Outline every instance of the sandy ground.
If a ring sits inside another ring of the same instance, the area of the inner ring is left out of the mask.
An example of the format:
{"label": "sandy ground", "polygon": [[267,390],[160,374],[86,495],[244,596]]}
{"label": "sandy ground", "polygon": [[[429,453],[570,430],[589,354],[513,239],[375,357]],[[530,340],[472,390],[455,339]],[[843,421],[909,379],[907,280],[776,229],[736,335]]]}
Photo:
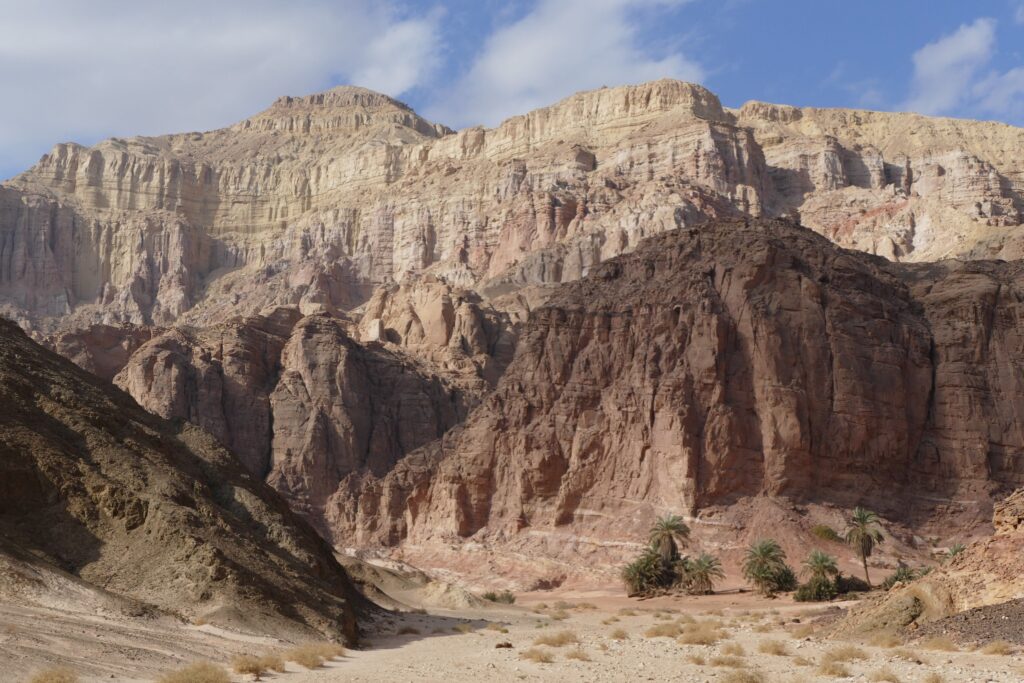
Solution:
{"label": "sandy ground", "polygon": [[[263,676],[263,680],[296,683],[319,681],[701,681],[927,681],[934,672],[944,681],[1024,681],[1024,659],[1019,653],[1011,656],[927,650],[913,644],[891,648],[857,645],[864,657],[841,663],[850,675],[839,678],[821,673],[818,667],[829,652],[846,644],[818,639],[808,622],[828,609],[730,591],[714,596],[632,600],[611,591],[521,594],[515,606],[396,614],[377,623],[364,648],[311,671],[289,662],[287,672]],[[207,626],[184,625],[169,619],[138,621],[0,605],[0,681],[22,681],[43,662],[60,663],[78,671],[82,681],[147,681],[186,662],[203,659],[228,664],[236,653],[260,654],[287,646],[272,639],[248,637]],[[692,621],[718,627],[724,637],[712,645],[679,644],[676,638],[645,635],[652,627],[683,628]],[[537,639],[562,633],[579,642],[558,646],[534,644]],[[544,664],[523,657],[530,649],[547,654],[553,661]],[[765,654],[759,649],[764,642],[781,643],[784,654]],[[254,680],[233,673],[232,681]],[[570,653],[588,660],[570,659]]]}

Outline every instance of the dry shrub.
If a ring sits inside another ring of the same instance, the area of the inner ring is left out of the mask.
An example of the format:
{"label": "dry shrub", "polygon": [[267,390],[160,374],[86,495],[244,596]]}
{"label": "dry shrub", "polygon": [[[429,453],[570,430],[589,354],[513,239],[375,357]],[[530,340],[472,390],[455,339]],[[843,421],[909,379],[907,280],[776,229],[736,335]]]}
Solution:
{"label": "dry shrub", "polygon": [[241,655],[234,658],[232,662],[232,668],[235,673],[253,675],[257,681],[267,670],[262,660],[254,656],[248,655]]}
{"label": "dry shrub", "polygon": [[594,603],[587,602],[576,603],[575,608],[579,610],[594,610],[598,608]]}
{"label": "dry shrub", "polygon": [[800,666],[810,666],[814,663],[812,661],[802,656],[797,656],[790,660],[793,664]]}
{"label": "dry shrub", "polygon": [[672,622],[657,624],[649,628],[644,632],[644,636],[648,638],[665,637],[676,637],[682,632],[679,624]]}
{"label": "dry shrub", "polygon": [[710,659],[711,666],[724,667],[741,668],[745,666],[745,660],[740,657],[721,655],[719,656],[715,656]]}
{"label": "dry shrub", "polygon": [[496,631],[502,633],[507,633],[508,631],[504,624],[496,622],[488,622],[484,628],[488,630]]}
{"label": "dry shrub", "polygon": [[1003,640],[997,640],[985,644],[980,650],[981,653],[988,655],[1002,655],[1000,656],[1011,655],[1014,653],[1015,649],[1013,645],[1007,641]]}
{"label": "dry shrub", "polygon": [[464,634],[472,632],[474,630],[472,625],[467,623],[460,623],[453,627],[453,630]]}
{"label": "dry shrub", "polygon": [[29,683],[75,683],[79,680],[77,674],[71,669],[64,667],[56,667],[47,669],[39,672],[29,679]]}
{"label": "dry shrub", "polygon": [[931,672],[923,679],[922,683],[945,683],[945,679],[939,674],[935,672]]}
{"label": "dry shrub", "polygon": [[338,644],[323,642],[321,643],[309,643],[297,646],[286,653],[285,658],[298,664],[308,669],[314,669],[319,667],[326,661],[345,654],[345,648]]}
{"label": "dry shrub", "polygon": [[570,615],[567,611],[563,610],[556,610],[548,615],[550,619],[558,621],[568,619]]}
{"label": "dry shrub", "polygon": [[764,633],[769,632],[773,630],[773,625],[765,623],[767,624],[759,624],[753,627],[753,631],[760,633]]}
{"label": "dry shrub", "polygon": [[551,663],[554,661],[554,657],[550,652],[536,648],[531,648],[520,653],[520,658],[539,663]]}
{"label": "dry shrub", "polygon": [[623,608],[618,611],[619,616],[626,616],[630,617],[637,616],[637,612],[635,610],[627,608]]}
{"label": "dry shrub", "polygon": [[857,660],[867,659],[868,655],[861,649],[851,645],[847,645],[831,649],[823,655],[823,662],[847,662]]}
{"label": "dry shrub", "polygon": [[259,663],[263,666],[265,670],[272,671],[280,673],[286,670],[285,662],[281,655],[275,652],[263,654],[259,659]]}
{"label": "dry shrub", "polygon": [[888,648],[892,648],[897,647],[903,644],[903,640],[895,633],[890,631],[885,631],[874,635],[869,641],[869,644],[877,647]]}
{"label": "dry shrub", "polygon": [[720,653],[724,655],[739,656],[744,656],[745,654],[744,648],[738,643],[730,642],[721,646]]}
{"label": "dry shrub", "polygon": [[761,672],[754,670],[735,670],[725,674],[717,679],[720,683],[765,683],[767,679]]}
{"label": "dry shrub", "polygon": [[308,643],[307,646],[313,648],[320,656],[329,661],[335,658],[344,656],[347,653],[345,647],[337,643],[325,642]]}
{"label": "dry shrub", "polygon": [[901,683],[900,679],[892,670],[887,667],[885,667],[870,674],[868,680],[873,682],[882,683],[886,682],[891,683]]}
{"label": "dry shrub", "polygon": [[602,625],[608,625],[619,622],[621,620],[615,616],[611,616],[601,621]]}
{"label": "dry shrub", "polygon": [[590,657],[581,647],[577,646],[577,647],[570,650],[565,655],[566,659],[581,661],[591,661]]}
{"label": "dry shrub", "polygon": [[573,605],[568,602],[559,600],[554,605],[554,609],[559,610],[565,610],[572,609]]}
{"label": "dry shrub", "polygon": [[681,624],[687,624],[696,623],[696,619],[694,619],[691,615],[683,613],[679,615],[676,620],[677,623]]}
{"label": "dry shrub", "polygon": [[702,655],[697,654],[693,655],[689,655],[687,658],[688,661],[693,664],[698,666],[702,666],[706,664],[705,658]]}
{"label": "dry shrub", "polygon": [[683,632],[678,639],[678,643],[686,645],[712,645],[727,637],[727,634],[719,628],[717,622],[712,622],[708,621],[689,624],[683,626]]}
{"label": "dry shrub", "polygon": [[610,638],[614,640],[625,640],[629,637],[625,630],[618,628],[612,631],[609,635]]}
{"label": "dry shrub", "polygon": [[568,630],[564,630],[557,633],[539,637],[534,641],[534,645],[545,645],[553,647],[558,647],[579,642],[577,635],[573,632]]}
{"label": "dry shrub", "polygon": [[848,677],[851,675],[849,671],[843,663],[835,661],[825,661],[818,667],[818,673],[824,676],[828,676],[838,678],[843,678]]}
{"label": "dry shrub", "polygon": [[770,655],[779,656],[788,656],[788,651],[784,642],[777,640],[764,640],[759,643],[758,648],[759,652]]}
{"label": "dry shrub", "polygon": [[924,639],[919,642],[919,646],[931,650],[952,652],[959,651],[958,647],[948,636],[934,636]]}
{"label": "dry shrub", "polygon": [[159,683],[230,683],[230,678],[227,672],[222,667],[210,662],[196,662],[178,670],[167,674],[159,679]]}
{"label": "dry shrub", "polygon": [[664,612],[656,612],[653,617],[658,620],[667,620],[672,618],[672,615]]}
{"label": "dry shrub", "polygon": [[790,633],[792,637],[800,639],[806,638],[812,636],[816,631],[815,627],[805,624],[806,625],[801,625],[793,629]]}
{"label": "dry shrub", "polygon": [[704,616],[713,616],[720,617],[724,616],[724,612],[720,609],[715,609],[704,612]]}

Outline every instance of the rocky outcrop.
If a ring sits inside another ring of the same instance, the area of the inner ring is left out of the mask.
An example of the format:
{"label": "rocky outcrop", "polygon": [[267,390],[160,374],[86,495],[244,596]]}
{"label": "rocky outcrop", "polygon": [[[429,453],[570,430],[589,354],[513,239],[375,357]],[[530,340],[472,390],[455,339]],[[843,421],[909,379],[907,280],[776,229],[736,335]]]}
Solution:
{"label": "rocky outcrop", "polygon": [[582,280],[561,287],[528,316],[514,359],[491,396],[442,441],[407,457],[382,480],[363,481],[339,507],[349,510],[338,535],[366,542],[438,548],[467,541],[569,559],[585,552],[620,561],[621,545],[643,536],[654,515],[683,510],[698,516],[701,510],[762,496],[848,507],[863,503],[893,519],[920,525],[939,518],[964,530],[987,523],[993,491],[1023,484],[1024,362],[1020,332],[1024,276],[1021,265],[989,262],[904,266],[836,247],[808,230],[777,222],[721,222],[652,237],[633,254],[605,262]]}
{"label": "rocky outcrop", "polygon": [[[233,456],[206,433],[186,423],[178,428],[140,408],[129,396],[31,341],[11,322],[0,320],[0,503],[0,554],[15,567],[49,566],[55,574],[87,582],[98,596],[114,594],[141,613],[154,610],[236,627],[252,627],[291,638],[328,637],[355,641],[357,611],[363,604],[330,549],[267,485],[247,473]],[[75,586],[71,594],[92,600],[91,591]],[[35,585],[15,598],[29,601]]]}

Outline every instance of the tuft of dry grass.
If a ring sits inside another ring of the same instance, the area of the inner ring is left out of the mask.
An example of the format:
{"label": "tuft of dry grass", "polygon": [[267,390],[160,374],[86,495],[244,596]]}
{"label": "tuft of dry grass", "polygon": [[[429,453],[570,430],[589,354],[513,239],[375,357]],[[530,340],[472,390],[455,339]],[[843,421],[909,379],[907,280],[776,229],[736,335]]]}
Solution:
{"label": "tuft of dry grass", "polygon": [[253,675],[257,681],[260,677],[268,670],[260,658],[250,655],[241,655],[236,657],[232,661],[232,669],[235,673]]}
{"label": "tuft of dry grass", "polygon": [[831,649],[823,655],[822,662],[847,662],[857,660],[868,659],[868,654],[861,649],[851,645],[846,645]]}
{"label": "tuft of dry grass", "polygon": [[816,630],[813,626],[806,624],[797,627],[790,631],[790,635],[795,638],[802,639],[812,636]]}
{"label": "tuft of dry grass", "polygon": [[735,670],[725,674],[717,679],[720,683],[765,683],[767,679],[761,672],[754,670]]}
{"label": "tuft of dry grass", "polygon": [[682,630],[679,624],[671,622],[657,624],[649,628],[644,632],[644,636],[648,638],[667,637],[671,638],[680,635]]}
{"label": "tuft of dry grass", "polygon": [[834,661],[828,661],[821,664],[818,669],[818,673],[824,676],[828,676],[838,678],[845,678],[851,675],[848,669],[843,663]]}
{"label": "tuft of dry grass", "polygon": [[548,615],[550,619],[558,621],[568,619],[570,615],[567,611],[563,610],[557,610],[552,612]]}
{"label": "tuft of dry grass", "polygon": [[473,631],[474,629],[472,625],[467,623],[461,623],[454,626],[453,629],[454,631],[465,634]]}
{"label": "tuft of dry grass", "polygon": [[292,661],[308,669],[319,668],[324,662],[344,655],[346,651],[344,647],[338,644],[326,642],[315,642],[300,645],[286,652],[284,656],[287,660]]}
{"label": "tuft of dry grass", "polygon": [[887,667],[873,672],[869,675],[868,680],[877,683],[901,683],[901,680],[896,673]]}
{"label": "tuft of dry grass", "polygon": [[594,603],[587,602],[576,603],[575,608],[579,610],[594,610],[598,608]]}
{"label": "tuft of dry grass", "polygon": [[706,664],[706,660],[703,656],[698,654],[697,654],[687,656],[687,660],[691,663],[698,666],[703,666]]}
{"label": "tuft of dry grass", "polygon": [[38,672],[29,679],[29,683],[75,683],[79,680],[77,674],[71,669],[64,667],[51,668]]}
{"label": "tuft of dry grass", "polygon": [[810,666],[814,663],[812,661],[802,656],[796,656],[790,661],[794,664],[798,666]]}
{"label": "tuft of dry grass", "polygon": [[621,620],[615,616],[610,616],[610,617],[603,619],[601,623],[604,625],[608,625],[619,622]]}
{"label": "tuft of dry grass", "polygon": [[682,633],[677,640],[680,644],[689,645],[712,645],[726,638],[727,634],[719,628],[718,622],[710,621],[684,625]]}
{"label": "tuft of dry grass", "polygon": [[720,653],[724,655],[739,656],[744,656],[745,654],[744,648],[739,643],[729,642],[721,646]]}
{"label": "tuft of dry grass", "polygon": [[270,652],[259,657],[259,661],[265,670],[281,673],[286,670],[285,662],[281,655],[275,652]]}
{"label": "tuft of dry grass", "polygon": [[565,655],[566,659],[581,661],[591,661],[590,656],[580,647],[578,646],[570,650]]}
{"label": "tuft of dry grass", "polygon": [[553,607],[557,610],[565,610],[572,609],[573,605],[568,602],[559,600],[555,603]]}
{"label": "tuft of dry grass", "polygon": [[922,681],[922,683],[945,683],[945,679],[939,674],[935,672],[930,672]]}
{"label": "tuft of dry grass", "polygon": [[959,651],[958,647],[948,636],[934,636],[922,640],[918,643],[920,647],[931,650],[951,652]]}
{"label": "tuft of dry grass", "polygon": [[623,608],[618,611],[619,616],[623,616],[632,617],[637,616],[638,613],[635,610],[627,608]]}
{"label": "tuft of dry grass", "polygon": [[624,629],[620,628],[615,628],[609,635],[610,638],[614,640],[627,640],[629,637],[627,633]]}
{"label": "tuft of dry grass", "polygon": [[903,640],[896,633],[889,631],[885,631],[874,635],[869,641],[869,644],[873,646],[885,648],[894,648],[903,644]]}
{"label": "tuft of dry grass", "polygon": [[758,651],[764,654],[776,656],[788,656],[789,653],[785,643],[783,641],[770,639],[761,641],[758,646]]}
{"label": "tuft of dry grass", "polygon": [[995,640],[984,645],[980,650],[981,654],[992,655],[997,655],[1004,656],[1014,654],[1015,650],[1014,646],[1006,640]]}
{"label": "tuft of dry grass", "polygon": [[773,630],[773,625],[766,623],[762,624],[759,624],[753,627],[753,632],[764,633],[769,632]]}
{"label": "tuft of dry grass", "polygon": [[170,672],[159,679],[159,683],[230,683],[230,678],[226,670],[219,666],[210,662],[196,662],[178,670]]}
{"label": "tuft of dry grass", "polygon": [[564,630],[557,633],[542,636],[534,640],[534,645],[545,645],[553,647],[561,647],[570,644],[579,643],[578,636],[573,632],[568,630]]}
{"label": "tuft of dry grass", "polygon": [[744,667],[746,663],[743,658],[735,656],[719,655],[720,656],[715,656],[710,659],[710,665],[718,667],[723,667],[740,668]]}
{"label": "tuft of dry grass", "polygon": [[554,657],[550,652],[536,648],[531,648],[521,652],[520,657],[526,660],[545,664],[554,662]]}
{"label": "tuft of dry grass", "polygon": [[680,624],[687,624],[696,623],[696,619],[690,615],[684,613],[677,616],[676,622]]}

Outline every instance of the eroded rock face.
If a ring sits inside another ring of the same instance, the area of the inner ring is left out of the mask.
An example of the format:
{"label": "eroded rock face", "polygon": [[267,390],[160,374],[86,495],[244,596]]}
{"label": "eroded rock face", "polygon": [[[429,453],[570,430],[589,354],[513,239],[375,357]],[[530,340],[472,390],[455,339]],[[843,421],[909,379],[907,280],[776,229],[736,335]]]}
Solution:
{"label": "eroded rock face", "polygon": [[567,559],[600,548],[618,561],[616,545],[641,538],[655,514],[729,504],[753,495],[848,506],[865,504],[892,518],[918,524],[939,516],[971,528],[989,520],[993,490],[1023,484],[1024,362],[1019,320],[1024,313],[1021,264],[980,263],[904,266],[836,247],[813,232],[785,223],[722,223],[654,236],[632,254],[603,263],[587,278],[561,287],[528,318],[514,359],[491,396],[441,442],[405,459],[382,480],[363,481],[340,506],[350,510],[338,535],[373,542],[437,548],[467,540]]}
{"label": "eroded rock face", "polygon": [[[67,572],[95,587],[96,592],[131,601],[138,615],[154,609],[235,627],[259,623],[264,630],[291,638],[328,638],[355,641],[357,612],[365,606],[327,544],[264,483],[248,474],[233,456],[206,433],[187,423],[175,426],[143,410],[129,396],[31,341],[12,322],[0,320],[0,515],[0,554],[25,566],[43,565],[58,573]],[[20,600],[30,599],[35,589],[16,596]]]}

